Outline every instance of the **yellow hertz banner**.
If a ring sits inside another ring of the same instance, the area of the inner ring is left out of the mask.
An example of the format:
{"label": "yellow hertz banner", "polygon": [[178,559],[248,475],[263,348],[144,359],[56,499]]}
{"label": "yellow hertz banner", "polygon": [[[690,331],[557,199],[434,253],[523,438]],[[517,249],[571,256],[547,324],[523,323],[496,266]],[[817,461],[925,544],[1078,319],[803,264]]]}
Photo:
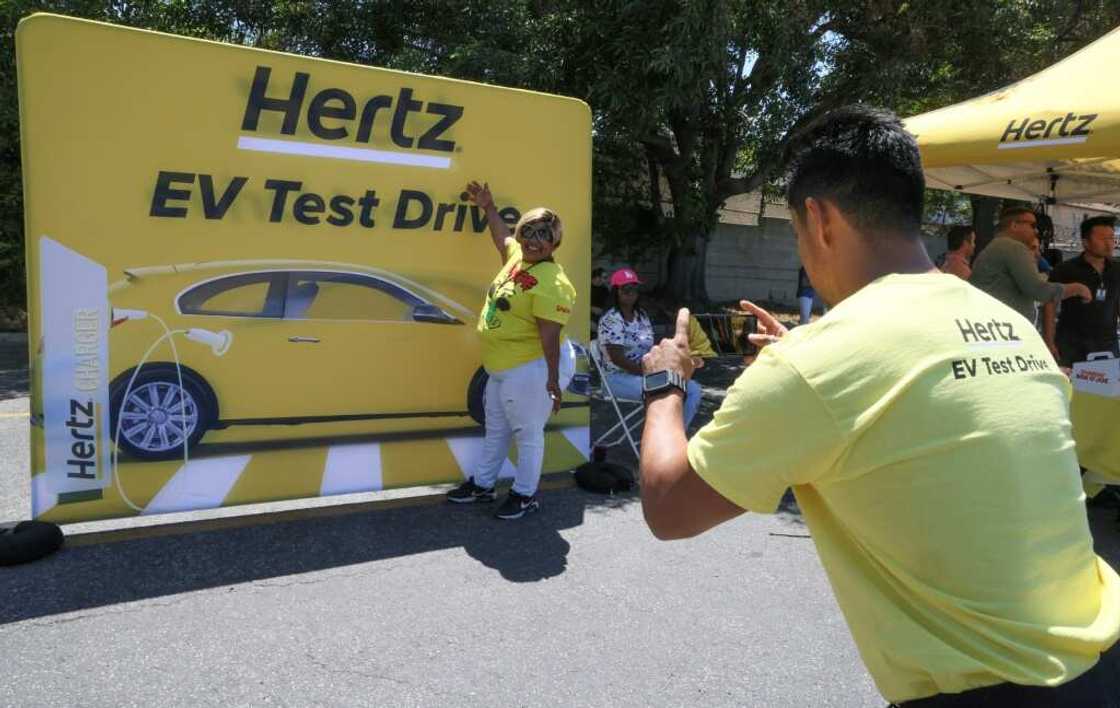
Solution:
{"label": "yellow hertz banner", "polygon": [[[32,468],[34,516],[64,522],[453,481],[472,474],[481,452],[483,375],[475,325],[487,288],[500,266],[483,213],[464,199],[469,180],[488,181],[501,214],[510,225],[531,207],[546,206],[561,214],[566,235],[555,255],[580,295],[565,333],[575,343],[587,340],[590,245],[590,116],[585,103],[560,97],[300,57],[38,14],[21,22],[17,35],[33,379]],[[570,469],[588,454],[586,375],[578,372],[549,428],[545,471]]]}

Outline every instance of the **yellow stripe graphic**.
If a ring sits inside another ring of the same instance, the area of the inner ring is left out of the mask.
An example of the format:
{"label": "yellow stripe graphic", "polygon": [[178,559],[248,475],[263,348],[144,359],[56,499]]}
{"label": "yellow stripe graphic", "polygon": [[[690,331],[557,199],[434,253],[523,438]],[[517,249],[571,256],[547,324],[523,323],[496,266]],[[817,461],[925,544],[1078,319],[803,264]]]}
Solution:
{"label": "yellow stripe graphic", "polygon": [[327,453],[327,447],[314,447],[264,451],[253,453],[252,458],[223,502],[222,506],[228,506],[276,500],[319,496]]}
{"label": "yellow stripe graphic", "polygon": [[558,430],[546,432],[545,457],[543,468],[543,473],[572,470],[587,461],[583,454]]}
{"label": "yellow stripe graphic", "polygon": [[435,484],[461,481],[458,464],[446,442],[441,438],[433,439],[396,442],[382,446],[382,472],[384,489]]}
{"label": "yellow stripe graphic", "polygon": [[[252,453],[251,459],[221,504],[225,506],[320,496],[329,447],[316,447],[275,449]],[[383,489],[457,482],[461,480],[458,463],[445,438],[434,438],[380,443]],[[125,492],[132,502],[142,508],[146,507],[183,466],[182,459],[143,463],[122,458],[118,473]],[[128,506],[111,482],[101,500],[60,505],[42,514],[42,520],[64,523],[133,516],[138,513]],[[542,472],[546,474],[571,470],[587,460],[580,450],[568,440],[559,428],[546,432],[546,454]],[[515,444],[510,453],[511,462],[517,460],[517,452]]]}

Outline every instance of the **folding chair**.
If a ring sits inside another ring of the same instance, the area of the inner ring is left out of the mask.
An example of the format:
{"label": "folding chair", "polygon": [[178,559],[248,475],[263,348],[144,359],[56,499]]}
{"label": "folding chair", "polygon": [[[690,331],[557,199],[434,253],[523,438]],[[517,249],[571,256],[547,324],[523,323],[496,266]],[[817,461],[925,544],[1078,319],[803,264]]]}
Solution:
{"label": "folding chair", "polygon": [[[616,397],[612,391],[601,361],[602,354],[598,342],[592,342],[589,348],[590,358],[598,373],[601,384],[600,396],[611,403],[619,421],[605,433],[592,443],[592,449],[603,445],[608,446],[617,445],[625,438],[628,442],[636,458],[639,458],[639,445],[635,442],[632,432],[641,428],[644,421],[644,401]],[[624,415],[622,408],[632,406],[631,410]]]}

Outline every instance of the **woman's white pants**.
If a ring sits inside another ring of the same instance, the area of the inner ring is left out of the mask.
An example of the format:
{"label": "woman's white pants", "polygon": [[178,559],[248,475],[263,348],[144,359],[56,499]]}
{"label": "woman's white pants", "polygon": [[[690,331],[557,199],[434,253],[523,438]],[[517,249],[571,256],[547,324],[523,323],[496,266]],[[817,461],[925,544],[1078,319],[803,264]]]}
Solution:
{"label": "woman's white pants", "polygon": [[[485,391],[485,437],[482,458],[474,477],[475,484],[487,488],[494,487],[500,470],[508,455],[512,440],[517,444],[517,464],[513,490],[521,495],[532,496],[537,490],[543,465],[545,441],[544,430],[551,413],[553,403],[546,388],[548,372],[544,357],[504,371],[490,372]],[[574,374],[575,357],[569,343],[563,342],[558,370],[560,390],[566,389]]]}

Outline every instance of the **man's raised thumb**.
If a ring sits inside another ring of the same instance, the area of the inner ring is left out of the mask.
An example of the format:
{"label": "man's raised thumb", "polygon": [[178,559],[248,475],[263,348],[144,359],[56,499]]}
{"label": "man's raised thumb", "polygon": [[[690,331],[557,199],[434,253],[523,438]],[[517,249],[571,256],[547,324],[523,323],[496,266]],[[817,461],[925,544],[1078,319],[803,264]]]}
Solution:
{"label": "man's raised thumb", "polygon": [[690,323],[690,311],[686,308],[681,308],[678,312],[676,322],[675,339],[682,343],[687,344],[689,336]]}

